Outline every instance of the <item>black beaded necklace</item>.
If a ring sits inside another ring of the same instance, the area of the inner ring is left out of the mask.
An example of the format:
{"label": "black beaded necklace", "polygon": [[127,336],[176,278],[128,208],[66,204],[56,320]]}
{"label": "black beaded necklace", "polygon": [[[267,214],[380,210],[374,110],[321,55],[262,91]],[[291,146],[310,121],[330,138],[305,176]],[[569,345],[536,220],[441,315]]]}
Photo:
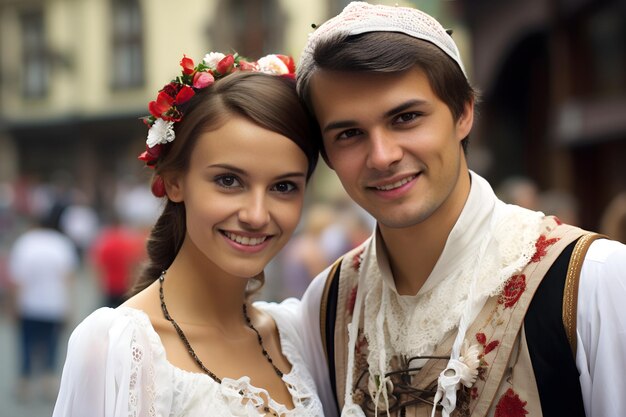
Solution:
{"label": "black beaded necklace", "polygon": [[[166,271],[163,271],[159,278],[159,293],[161,306],[165,319],[171,322],[181,340],[182,340],[189,353],[192,358],[201,369],[205,373],[218,383],[222,383],[222,380],[204,365],[193,349],[181,328],[171,316],[168,311],[165,303],[163,291],[163,284],[165,277]],[[263,342],[261,335],[253,325],[248,315],[245,302],[243,305],[243,313],[247,326],[256,333],[258,342],[262,350],[262,354],[273,368],[277,375],[282,379],[283,373],[274,363],[271,357],[265,348]]]}

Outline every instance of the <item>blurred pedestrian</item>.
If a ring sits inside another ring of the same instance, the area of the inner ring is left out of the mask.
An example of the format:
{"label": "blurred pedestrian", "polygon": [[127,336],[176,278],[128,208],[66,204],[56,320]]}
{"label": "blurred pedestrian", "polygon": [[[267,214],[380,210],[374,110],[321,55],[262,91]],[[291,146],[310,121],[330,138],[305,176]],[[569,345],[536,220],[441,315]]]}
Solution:
{"label": "blurred pedestrian", "polygon": [[98,215],[96,211],[91,205],[74,200],[64,208],[60,215],[59,220],[60,230],[70,238],[74,243],[75,249],[78,253],[81,263],[87,254],[88,250],[99,231],[100,223]]}
{"label": "blurred pedestrian", "polygon": [[537,210],[539,207],[539,189],[535,182],[529,178],[522,176],[512,176],[502,181],[495,191],[498,198],[507,203],[517,205],[532,210]]}
{"label": "blurred pedestrian", "polygon": [[[57,350],[60,332],[67,321],[70,308],[70,287],[79,263],[73,243],[69,238],[56,229],[56,225],[53,217],[48,217],[42,221],[37,222],[34,227],[23,234],[14,242],[9,257],[9,278],[11,285],[13,314],[16,318],[20,335],[20,352],[21,356],[17,394],[20,399],[25,400],[31,397],[36,381],[42,380],[45,397],[53,399],[56,392],[56,382],[55,373],[57,361]],[[43,378],[37,378],[39,361],[43,368]]]}
{"label": "blurred pedestrian", "polygon": [[[283,277],[282,298],[295,297],[301,297],[313,278],[319,273],[324,270],[329,263],[346,250],[346,242],[347,238],[341,229],[337,230],[331,245],[323,245],[322,238],[324,232],[329,230],[338,220],[338,214],[332,205],[324,203],[315,203],[308,208],[303,218],[302,227],[294,237],[288,242],[282,257]],[[341,250],[335,253],[333,249],[337,244]]]}
{"label": "blurred pedestrian", "polygon": [[557,189],[552,189],[541,192],[539,195],[538,202],[538,210],[556,217],[564,223],[572,225],[579,225],[579,206],[575,196],[566,191]]}
{"label": "blurred pedestrian", "polygon": [[600,223],[600,232],[611,238],[626,244],[626,190],[617,195],[609,202],[602,215]]}
{"label": "blurred pedestrian", "polygon": [[142,262],[146,259],[145,245],[147,236],[131,227],[121,223],[118,216],[114,215],[107,226],[103,228],[93,243],[90,252],[90,257],[97,275],[103,297],[103,306],[115,308],[124,302],[132,281],[132,277],[137,275]]}

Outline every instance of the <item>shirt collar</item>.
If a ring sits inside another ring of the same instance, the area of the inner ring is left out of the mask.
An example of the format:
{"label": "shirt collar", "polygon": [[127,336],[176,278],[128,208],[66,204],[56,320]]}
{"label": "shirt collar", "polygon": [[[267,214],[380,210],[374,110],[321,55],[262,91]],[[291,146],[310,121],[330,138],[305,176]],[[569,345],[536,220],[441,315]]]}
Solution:
{"label": "shirt collar", "polygon": [[[433,270],[417,295],[426,293],[438,285],[443,279],[457,270],[472,259],[480,244],[479,236],[484,236],[488,231],[491,218],[498,200],[488,182],[473,171],[470,171],[471,185],[469,195],[464,207],[457,221],[450,232],[443,250]],[[395,283],[391,271],[387,251],[378,227],[376,227],[372,244],[376,256],[366,260],[372,261],[372,267],[379,271],[385,284],[397,294]]]}

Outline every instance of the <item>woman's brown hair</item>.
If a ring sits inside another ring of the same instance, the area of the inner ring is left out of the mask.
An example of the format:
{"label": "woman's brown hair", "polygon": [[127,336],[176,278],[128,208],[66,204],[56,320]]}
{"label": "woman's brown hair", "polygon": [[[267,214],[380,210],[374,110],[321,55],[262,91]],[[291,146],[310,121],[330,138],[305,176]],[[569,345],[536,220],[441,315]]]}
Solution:
{"label": "woman's brown hair", "polygon": [[[295,81],[291,78],[255,72],[242,72],[228,75],[211,86],[199,92],[181,108],[185,118],[175,125],[176,140],[167,144],[162,156],[156,163],[154,176],[161,176],[171,173],[185,172],[188,168],[191,156],[198,138],[203,133],[217,129],[231,116],[242,116],[262,127],[285,136],[298,145],[306,155],[308,162],[307,180],[313,174],[318,158],[318,147],[319,140],[314,137],[320,134],[317,125],[311,118],[296,94]],[[167,200],[160,216],[152,229],[147,242],[148,261],[128,295],[134,295],[148,286],[165,270],[171,265],[182,245],[186,232],[186,219],[184,202],[178,203]]]}

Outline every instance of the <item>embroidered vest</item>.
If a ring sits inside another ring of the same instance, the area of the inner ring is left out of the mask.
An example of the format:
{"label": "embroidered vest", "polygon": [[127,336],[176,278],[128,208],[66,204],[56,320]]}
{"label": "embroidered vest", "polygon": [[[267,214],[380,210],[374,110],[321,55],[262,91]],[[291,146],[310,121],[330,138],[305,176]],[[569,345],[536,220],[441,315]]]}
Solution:
{"label": "embroidered vest", "polygon": [[[587,232],[576,227],[560,224],[556,218],[545,217],[546,232],[540,236],[535,245],[536,252],[526,267],[507,281],[501,293],[489,299],[468,330],[466,340],[480,345],[479,377],[471,388],[462,387],[457,393],[457,404],[452,416],[465,417],[493,416],[498,417],[550,416],[555,414],[544,414],[546,402],[555,400],[545,398],[543,386],[541,399],[538,384],[553,380],[537,381],[536,370],[547,365],[539,362],[554,355],[549,344],[554,342],[553,334],[542,334],[542,305],[525,321],[526,314],[542,281],[561,253],[567,248],[567,262],[574,242]],[[328,346],[336,346],[329,361],[333,387],[339,408],[342,409],[345,390],[350,388],[354,400],[368,416],[374,416],[377,409],[379,416],[386,416],[385,405],[379,399],[377,407],[370,393],[367,359],[367,341],[360,328],[355,354],[354,387],[346,387],[348,348],[347,326],[351,321],[357,291],[358,275],[363,247],[358,247],[344,256],[339,268],[339,279],[330,280],[322,300],[320,320]],[[456,334],[455,328],[440,341],[432,356],[425,358],[413,358],[395,357],[391,360],[390,383],[387,388],[390,416],[431,416],[433,398],[437,388],[437,378],[446,366]],[[574,335],[568,334],[558,342],[561,350],[556,356],[568,355],[569,370],[563,374],[572,390],[579,390],[572,395],[576,402],[572,408],[584,416],[575,363],[568,343],[575,343],[575,319],[576,293],[567,288],[564,294],[556,284],[556,295],[564,295],[562,306],[556,306],[565,319],[573,320]],[[548,354],[542,353],[541,340],[529,349],[527,330],[535,338],[545,338]],[[334,326],[326,326],[327,303],[333,306]],[[539,375],[549,374],[554,379],[554,372],[539,371]],[[560,397],[557,401],[571,401]],[[577,262],[582,263],[583,254]],[[561,371],[557,369],[556,379]]]}

